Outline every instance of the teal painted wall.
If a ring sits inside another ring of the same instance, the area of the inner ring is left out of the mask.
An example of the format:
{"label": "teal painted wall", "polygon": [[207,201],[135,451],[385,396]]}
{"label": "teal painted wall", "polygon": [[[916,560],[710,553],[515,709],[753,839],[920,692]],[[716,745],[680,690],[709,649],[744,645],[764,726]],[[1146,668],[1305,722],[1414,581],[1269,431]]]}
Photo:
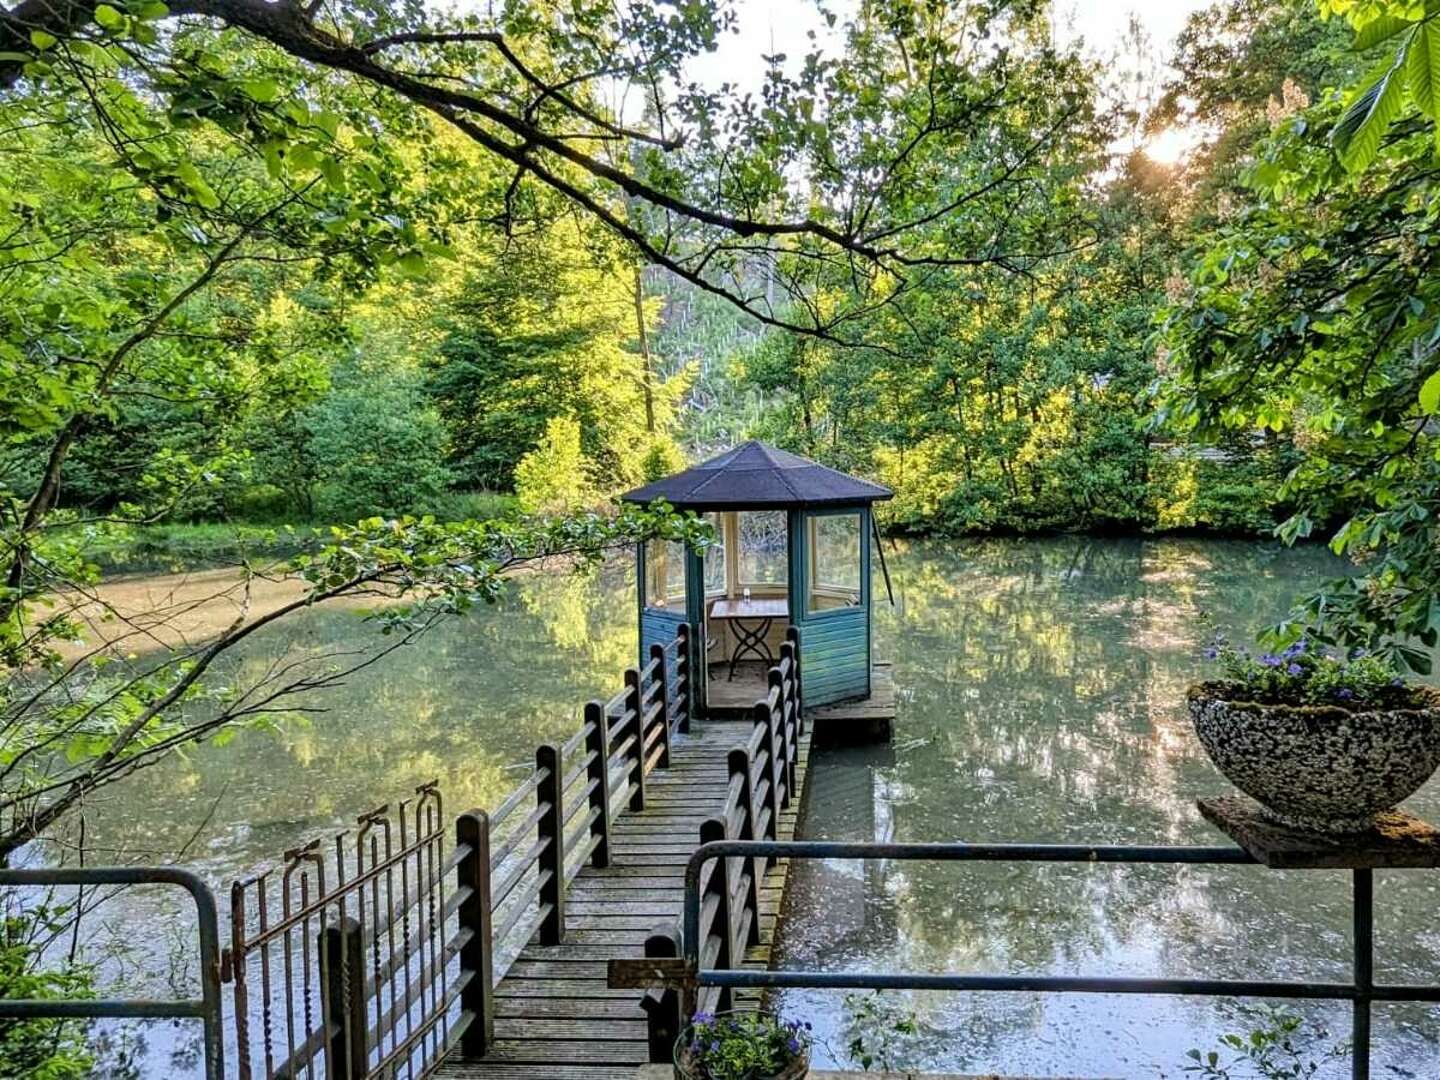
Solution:
{"label": "teal painted wall", "polygon": [[806,611],[806,589],[809,578],[807,534],[809,517],[823,516],[822,512],[796,510],[790,513],[790,575],[792,621],[801,629],[802,691],[806,707],[869,695],[871,659],[870,512],[867,506],[836,508],[833,512],[860,515],[860,566],[861,603],[857,606],[810,613]]}

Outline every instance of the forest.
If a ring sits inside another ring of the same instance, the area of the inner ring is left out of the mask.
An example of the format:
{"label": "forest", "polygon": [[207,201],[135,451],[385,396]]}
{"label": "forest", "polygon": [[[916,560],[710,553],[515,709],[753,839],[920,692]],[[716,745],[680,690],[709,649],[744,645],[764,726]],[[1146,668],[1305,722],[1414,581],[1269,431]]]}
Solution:
{"label": "forest", "polygon": [[[824,334],[757,315],[634,252],[603,224],[515,181],[511,169],[430,115],[390,114],[386,138],[362,138],[358,102],[322,83],[298,100],[285,91],[285,65],[260,45],[214,52],[203,29],[175,55],[188,82],[170,92],[163,120],[124,82],[107,78],[101,43],[44,60],[50,78],[106,100],[93,117],[36,86],[8,102],[3,206],[6,365],[14,392],[0,479],[21,500],[39,484],[55,417],[91,395],[99,399],[66,464],[54,511],[97,523],[91,541],[102,552],[173,523],[316,524],[400,513],[462,519],[508,508],[565,509],[588,505],[751,436],[887,482],[898,492],[886,524],[912,532],[1196,529],[1265,535],[1289,514],[1285,480],[1306,456],[1291,427],[1228,430],[1217,441],[1153,422],[1177,305],[1205,281],[1186,281],[1229,228],[1272,202],[1255,162],[1307,151],[1287,118],[1326,109],[1369,58],[1309,4],[1237,1],[1191,19],[1167,77],[1139,27],[1111,59],[1054,49],[1042,5],[1006,29],[1006,54],[982,65],[965,89],[968,132],[878,196],[919,202],[911,187],[941,168],[992,178],[1006,199],[1002,246],[974,216],[943,244],[990,244],[993,254],[916,272],[897,295],[847,299],[843,275],[831,272],[797,296],[797,271],[734,252],[725,274],[771,309],[843,310]],[[179,290],[191,291],[100,390],[89,367],[66,364]],[[882,79],[904,85],[908,59],[878,6],[851,27],[849,47]],[[1205,132],[1202,144],[1180,162],[1153,161],[1143,149],[1147,134],[1179,124]],[[215,243],[241,244],[224,270],[206,277]],[[343,163],[319,148],[345,134]],[[1004,116],[979,116],[1003,92]],[[877,109],[859,93],[850,108]]]}

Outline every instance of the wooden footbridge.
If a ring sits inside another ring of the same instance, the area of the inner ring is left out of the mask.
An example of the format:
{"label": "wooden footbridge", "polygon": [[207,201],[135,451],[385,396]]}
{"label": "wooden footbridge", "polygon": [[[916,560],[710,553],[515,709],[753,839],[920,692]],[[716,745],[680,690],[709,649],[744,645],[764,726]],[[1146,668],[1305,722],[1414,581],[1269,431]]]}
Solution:
{"label": "wooden footbridge", "polygon": [[[685,863],[701,842],[722,839],[791,839],[801,805],[811,740],[802,711],[799,632],[792,628],[747,721],[705,721],[693,716],[690,633],[683,623],[675,640],[652,646],[646,666],[626,672],[623,689],[608,701],[587,703],[581,729],[564,744],[539,747],[534,768],[495,811],[462,814],[450,832],[437,789],[423,785],[414,800],[361,817],[358,832],[289,852],[282,868],[236,884],[232,892],[232,941],[221,970],[233,987],[234,1044],[241,1078],[415,1076],[509,1080],[632,1080],[642,1063],[670,1059],[677,1009],[665,992],[610,988],[606,971],[611,960],[677,955]],[[702,941],[711,967],[766,966],[784,898],[787,864],[732,859],[713,864],[703,883]]]}

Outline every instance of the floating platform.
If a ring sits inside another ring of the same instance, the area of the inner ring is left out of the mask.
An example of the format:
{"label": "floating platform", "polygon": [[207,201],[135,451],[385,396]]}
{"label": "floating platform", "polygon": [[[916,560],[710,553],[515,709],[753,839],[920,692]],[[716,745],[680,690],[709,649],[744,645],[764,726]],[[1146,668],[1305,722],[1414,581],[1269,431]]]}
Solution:
{"label": "floating platform", "polygon": [[[891,738],[897,697],[892,664],[885,662],[872,665],[871,692],[868,696],[805,709],[808,723],[820,743],[886,741]],[[716,720],[740,720],[749,718],[756,702],[764,696],[768,688],[766,680],[767,664],[748,661],[737,664],[731,679],[728,662],[717,662],[710,665],[707,693],[708,716]]]}

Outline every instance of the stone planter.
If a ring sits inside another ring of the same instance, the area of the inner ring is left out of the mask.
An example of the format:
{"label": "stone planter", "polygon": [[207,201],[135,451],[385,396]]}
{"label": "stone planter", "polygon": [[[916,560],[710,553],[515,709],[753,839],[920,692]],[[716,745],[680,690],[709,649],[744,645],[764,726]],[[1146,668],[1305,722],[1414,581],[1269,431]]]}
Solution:
{"label": "stone planter", "polygon": [[1353,710],[1335,706],[1264,704],[1236,699],[1226,684],[1206,683],[1191,687],[1187,695],[1189,711],[1199,739],[1217,768],[1238,788],[1258,801],[1277,821],[1293,827],[1329,833],[1364,832],[1377,814],[1391,809],[1419,789],[1440,765],[1440,691],[1423,688],[1425,703],[1419,707],[1386,709],[1359,707]]}

